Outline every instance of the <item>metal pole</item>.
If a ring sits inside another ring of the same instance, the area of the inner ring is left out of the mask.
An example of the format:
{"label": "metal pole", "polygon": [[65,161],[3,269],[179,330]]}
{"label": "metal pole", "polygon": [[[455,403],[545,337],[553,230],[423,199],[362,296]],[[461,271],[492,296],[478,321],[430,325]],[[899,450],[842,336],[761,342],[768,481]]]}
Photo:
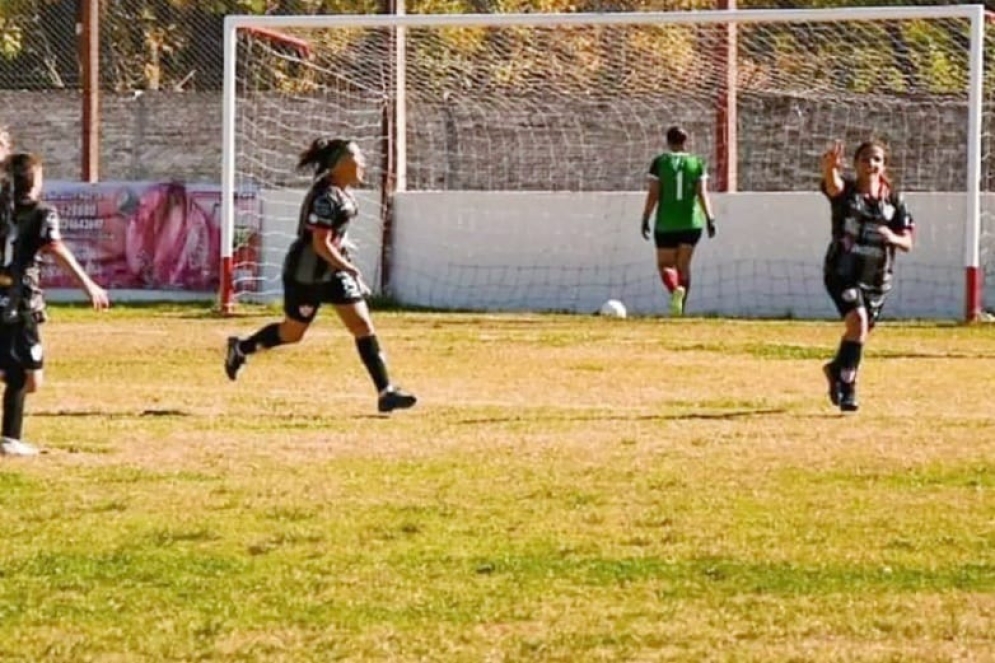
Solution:
{"label": "metal pole", "polygon": [[82,181],[91,182],[99,181],[100,132],[99,48],[100,40],[100,0],[81,0],[81,21],[78,28],[80,62],[82,70],[82,136],[81,169]]}

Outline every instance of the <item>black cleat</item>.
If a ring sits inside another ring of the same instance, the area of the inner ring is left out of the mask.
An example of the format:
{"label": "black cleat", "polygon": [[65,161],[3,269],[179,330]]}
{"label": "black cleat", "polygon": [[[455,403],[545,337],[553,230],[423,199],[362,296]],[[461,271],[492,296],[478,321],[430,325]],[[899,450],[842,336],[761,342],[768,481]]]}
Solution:
{"label": "black cleat", "polygon": [[397,388],[391,388],[380,395],[378,401],[378,411],[382,413],[388,413],[396,409],[407,409],[412,407],[416,404],[417,399],[414,395]]}
{"label": "black cleat", "polygon": [[841,390],[841,385],[839,371],[831,362],[823,365],[823,371],[828,384],[828,393],[831,403],[835,406],[840,406]]}
{"label": "black cleat", "polygon": [[246,361],[246,357],[239,348],[239,337],[228,337],[227,344],[227,349],[225,359],[225,372],[230,380],[235,381],[240,370]]}
{"label": "black cleat", "polygon": [[839,407],[842,412],[855,412],[859,410],[859,404],[857,399],[855,383],[840,383],[841,389],[840,394]]}

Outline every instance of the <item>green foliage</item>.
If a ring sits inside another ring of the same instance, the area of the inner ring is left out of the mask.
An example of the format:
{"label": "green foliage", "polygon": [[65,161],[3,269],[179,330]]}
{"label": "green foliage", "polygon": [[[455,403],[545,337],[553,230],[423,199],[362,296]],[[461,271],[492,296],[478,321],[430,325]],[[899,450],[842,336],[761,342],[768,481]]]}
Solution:
{"label": "green foliage", "polygon": [[[841,87],[856,93],[943,94],[964,92],[967,74],[965,21],[909,21],[898,24],[743,25],[739,27],[741,68],[769,89],[785,89],[791,75],[801,82]],[[649,75],[631,83],[640,90],[667,83],[677,71],[685,75],[699,66],[708,47],[701,43],[701,30],[642,27],[597,40],[559,31],[535,41],[529,31],[505,31],[502,44],[485,65],[473,56],[481,50],[499,47],[483,28],[437,31],[432,42],[411,38],[411,59],[420,70],[419,86],[443,90],[466,84],[471,73],[484,87],[513,88],[538,76],[561,76],[585,85],[626,85],[629,76],[621,65],[627,52],[636,52],[652,61],[640,63]],[[188,88],[217,89],[222,79],[221,27],[226,14],[258,14],[375,13],[389,9],[389,0],[105,0],[101,29],[103,43],[103,84],[114,90]],[[0,0],[0,58],[8,63],[0,77],[0,87],[60,87],[78,79],[75,47],[66,27],[75,20],[76,3],[71,0]],[[408,0],[408,13],[480,13],[704,10],[714,7],[712,0]],[[314,84],[300,68],[290,63],[277,65],[260,83],[286,90],[306,91]],[[359,34],[327,40],[312,33],[316,48],[348,63],[351,54],[370,37]],[[881,4],[867,0],[794,0],[775,4],[803,8]],[[740,8],[771,7],[770,0],[739,0]],[[985,50],[995,57],[995,43],[988,43]],[[42,19],[61,15],[61,22]]]}

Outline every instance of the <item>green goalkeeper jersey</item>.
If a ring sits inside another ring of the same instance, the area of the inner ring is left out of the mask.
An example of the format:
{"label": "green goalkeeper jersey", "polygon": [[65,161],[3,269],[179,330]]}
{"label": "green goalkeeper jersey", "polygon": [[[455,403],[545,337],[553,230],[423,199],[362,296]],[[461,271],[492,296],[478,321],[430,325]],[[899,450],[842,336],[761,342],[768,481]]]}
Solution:
{"label": "green goalkeeper jersey", "polygon": [[660,186],[660,193],[656,213],[655,232],[669,232],[701,229],[705,222],[703,209],[699,203],[697,194],[699,180],[708,179],[704,160],[698,156],[684,152],[669,152],[658,155],[652,162],[649,171],[649,176],[657,180]]}

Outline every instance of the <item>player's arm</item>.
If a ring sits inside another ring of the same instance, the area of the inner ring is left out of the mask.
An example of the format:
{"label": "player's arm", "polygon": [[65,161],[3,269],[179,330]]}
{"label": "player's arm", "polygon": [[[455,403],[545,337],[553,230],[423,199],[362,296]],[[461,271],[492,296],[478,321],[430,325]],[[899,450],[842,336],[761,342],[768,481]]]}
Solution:
{"label": "player's arm", "polygon": [[644,239],[650,239],[650,220],[660,198],[660,181],[657,173],[658,159],[654,159],[650,166],[647,176],[647,189],[642,216],[641,227],[641,232]]}
{"label": "player's arm", "polygon": [[336,201],[327,195],[323,194],[314,199],[307,223],[312,233],[312,248],[319,257],[324,260],[336,271],[344,271],[355,277],[359,277],[359,270],[335,243],[335,223],[341,211]]}
{"label": "player's arm", "polygon": [[316,254],[324,260],[336,271],[344,271],[354,276],[359,276],[359,269],[349,261],[341,249],[334,244],[334,231],[330,228],[322,226],[312,226],[312,246]]}
{"label": "player's arm", "polygon": [[109,304],[109,299],[106,291],[94,282],[81,266],[69,248],[60,238],[46,244],[43,251],[54,258],[57,263],[67,272],[72,275],[81,289],[86,293],[94,308],[100,310],[108,308]]}
{"label": "player's arm", "polygon": [[904,252],[910,252],[914,247],[915,223],[907,208],[903,198],[899,195],[897,197],[895,214],[890,224],[880,226],[879,231],[887,243]]}
{"label": "player's arm", "polygon": [[707,182],[708,178],[704,174],[696,183],[696,194],[706,218],[707,232],[710,238],[715,236],[716,232],[715,216],[713,210],[710,199]]}
{"label": "player's arm", "polygon": [[825,152],[822,158],[822,186],[823,190],[829,198],[836,198],[844,189],[843,169],[844,151],[843,143],[837,140],[830,149]]}
{"label": "player's arm", "polygon": [[67,245],[63,242],[61,237],[59,216],[54,209],[48,209],[41,225],[40,231],[42,244],[42,252],[52,256],[63,269],[73,276],[79,286],[87,295],[95,309],[99,310],[106,309],[109,305],[109,300],[107,292],[93,281],[80,265]]}

